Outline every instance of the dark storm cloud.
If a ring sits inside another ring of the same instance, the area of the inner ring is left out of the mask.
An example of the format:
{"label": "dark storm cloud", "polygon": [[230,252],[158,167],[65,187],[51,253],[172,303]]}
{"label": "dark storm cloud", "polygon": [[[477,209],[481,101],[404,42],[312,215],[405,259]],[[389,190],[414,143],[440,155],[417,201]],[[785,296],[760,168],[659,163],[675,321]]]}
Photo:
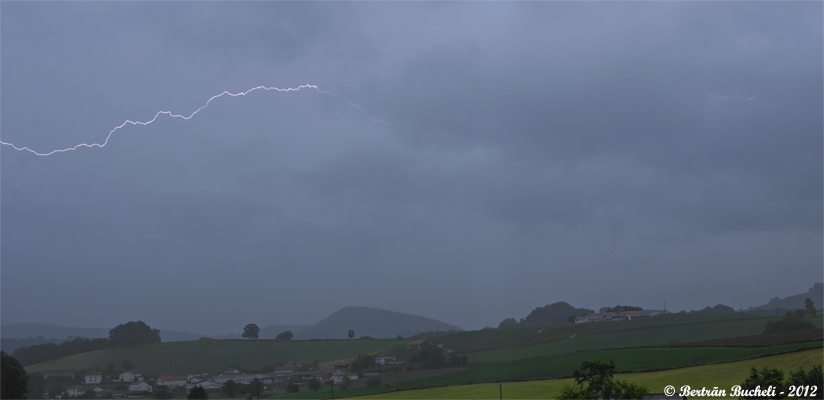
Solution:
{"label": "dark storm cloud", "polygon": [[375,306],[429,316],[469,328],[483,327],[558,300],[589,308],[621,303],[681,309],[739,301],[752,305],[805,290],[821,277],[822,173],[822,5],[814,3],[169,3],[3,3],[2,140],[45,150],[98,140],[126,118],[146,120],[162,109],[186,115],[223,90],[240,91],[262,84],[282,87],[310,83],[336,94],[255,92],[242,98],[219,98],[189,122],[162,117],[151,126],[123,128],[104,149],[85,149],[46,158],[2,148],[2,262],[3,323],[37,321],[103,327],[140,318],[160,327],[214,333],[234,330],[246,323],[313,323],[344,305]]}

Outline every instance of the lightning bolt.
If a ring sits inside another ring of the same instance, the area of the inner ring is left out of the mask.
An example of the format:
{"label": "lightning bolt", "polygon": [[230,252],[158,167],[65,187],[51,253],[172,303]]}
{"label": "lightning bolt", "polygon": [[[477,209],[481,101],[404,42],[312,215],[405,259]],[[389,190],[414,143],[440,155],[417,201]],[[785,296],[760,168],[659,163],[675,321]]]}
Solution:
{"label": "lightning bolt", "polygon": [[757,97],[751,97],[747,98],[739,95],[736,95],[728,97],[718,96],[714,95],[710,95],[710,97],[717,99],[723,100],[738,99],[744,100],[746,101],[750,101],[756,98]]}
{"label": "lightning bolt", "polygon": [[352,106],[358,109],[374,122],[383,124],[389,126],[385,121],[373,118],[359,105],[340,95],[329,91],[321,90],[317,85],[307,84],[289,88],[283,88],[260,86],[254,87],[243,92],[233,93],[226,91],[213,96],[207,100],[205,104],[197,109],[188,116],[178,114],[174,114],[170,111],[158,111],[152,119],[145,121],[137,121],[127,120],[110,131],[102,143],[81,143],[74,146],[62,149],[58,149],[45,153],[40,153],[27,147],[19,147],[11,143],[0,141],[0,145],[11,147],[19,151],[27,151],[38,156],[48,156],[58,153],[62,153],[76,150],[82,147],[90,148],[95,147],[101,148],[107,145],[109,140],[116,131],[128,125],[140,125],[145,126],[151,124],[161,115],[188,120],[192,118],[202,110],[209,106],[212,101],[218,98],[225,96],[237,97],[246,95],[254,91],[261,90],[283,92],[295,92],[304,89],[313,89],[323,94],[327,94],[341,97]]}

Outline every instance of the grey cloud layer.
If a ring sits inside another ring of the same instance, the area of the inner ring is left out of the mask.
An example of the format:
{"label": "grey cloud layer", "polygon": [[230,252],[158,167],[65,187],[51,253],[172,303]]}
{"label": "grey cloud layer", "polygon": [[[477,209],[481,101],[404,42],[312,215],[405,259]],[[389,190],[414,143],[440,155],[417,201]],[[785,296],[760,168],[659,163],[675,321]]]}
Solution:
{"label": "grey cloud layer", "polygon": [[[479,328],[559,300],[587,307],[626,303],[680,310],[741,301],[752,306],[774,296],[798,293],[822,276],[822,24],[820,3],[550,3],[68,3],[2,4],[2,140],[46,149],[97,140],[125,119],[149,118],[162,108],[188,114],[221,90],[241,91],[259,85],[292,86],[311,82],[346,98],[307,91],[221,99],[190,121],[162,119],[151,126],[123,129],[105,149],[88,149],[44,159],[2,148],[2,323],[36,321],[100,327],[138,318],[164,328],[223,333],[245,323],[311,323],[346,305],[376,306],[438,318],[468,328]],[[374,123],[347,99],[391,126]]]}

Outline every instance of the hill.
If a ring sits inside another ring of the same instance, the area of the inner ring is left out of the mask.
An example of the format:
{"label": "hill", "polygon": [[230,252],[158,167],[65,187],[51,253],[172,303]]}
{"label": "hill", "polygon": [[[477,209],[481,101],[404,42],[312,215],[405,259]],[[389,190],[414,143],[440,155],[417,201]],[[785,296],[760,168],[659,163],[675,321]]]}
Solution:
{"label": "hill", "polygon": [[790,296],[780,299],[777,297],[773,298],[766,304],[759,306],[750,308],[750,310],[758,309],[767,310],[778,308],[783,308],[792,310],[805,308],[805,298],[811,298],[815,303],[816,310],[824,308],[824,283],[816,283],[805,293]]}
{"label": "hill", "polygon": [[[14,339],[37,338],[39,335],[45,338],[64,339],[71,337],[96,338],[108,338],[110,328],[89,328],[65,327],[51,324],[39,323],[11,323],[0,326],[0,337],[7,339]],[[160,329],[160,335],[163,342],[171,342],[192,340],[196,340],[206,335],[193,333]],[[54,343],[59,343],[65,340],[59,340]],[[52,342],[50,339],[45,342]]]}
{"label": "hill", "polygon": [[395,338],[399,335],[405,337],[428,331],[437,331],[462,330],[459,327],[429,318],[374,308],[362,307],[345,307],[312,326],[298,332],[293,332],[296,339],[345,339],[349,330],[354,330],[356,337],[367,336],[374,338]]}
{"label": "hill", "polygon": [[102,369],[110,362],[120,365],[126,359],[134,361],[134,367],[146,376],[161,374],[178,374],[185,375],[189,373],[206,372],[216,373],[232,365],[239,365],[244,368],[257,369],[267,366],[288,361],[325,362],[354,357],[359,354],[369,354],[385,350],[406,342],[402,340],[344,340],[300,341],[248,340],[199,340],[195,341],[160,343],[129,348],[113,348],[82,353],[25,367],[28,373],[63,370],[76,371],[86,369]]}

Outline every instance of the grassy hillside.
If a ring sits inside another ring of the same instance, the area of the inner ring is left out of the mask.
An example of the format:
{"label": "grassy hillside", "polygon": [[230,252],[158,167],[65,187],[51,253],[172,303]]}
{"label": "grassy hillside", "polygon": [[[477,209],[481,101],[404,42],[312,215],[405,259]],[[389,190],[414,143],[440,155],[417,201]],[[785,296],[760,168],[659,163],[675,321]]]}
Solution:
{"label": "grassy hillside", "polygon": [[[644,373],[616,374],[615,378],[647,386],[653,392],[663,392],[663,387],[670,384],[677,387],[686,384],[696,387],[716,387],[729,389],[733,385],[740,384],[746,377],[751,367],[761,368],[765,366],[778,367],[787,373],[800,367],[807,369],[822,362],[823,351],[819,349],[735,362]],[[383,393],[378,396],[367,396],[362,398],[405,399],[437,398],[442,399],[494,399],[499,397],[499,386],[495,383],[463,385]],[[554,398],[564,386],[574,384],[572,378],[522,382],[503,382],[500,389],[506,398],[534,399]]]}
{"label": "grassy hillside", "polygon": [[429,318],[374,308],[364,307],[346,307],[326,317],[319,323],[295,333],[295,339],[307,339],[324,338],[345,339],[349,330],[354,330],[356,337],[367,336],[375,338],[394,338],[398,336],[407,337],[423,332],[439,330],[441,331],[458,330],[462,328]]}
{"label": "grassy hillside", "polygon": [[[646,324],[639,330],[615,329],[628,327],[633,321],[626,321],[611,323],[595,323],[588,329],[575,337],[533,345],[478,352],[467,353],[471,362],[501,362],[539,356],[558,354],[574,351],[580,351],[600,349],[664,345],[676,342],[688,342],[756,335],[761,334],[767,321],[778,318],[745,318],[715,321],[711,323],[685,324],[668,324],[657,327],[650,324],[657,317],[637,321]],[[810,320],[818,327],[822,327],[822,319]]]}
{"label": "grassy hillside", "polygon": [[[581,351],[482,365],[450,375],[400,383],[397,387],[412,388],[487,382],[558,378],[568,376],[585,361],[604,360],[613,360],[620,371],[631,372],[668,369],[714,363],[734,361],[812,348],[821,349],[822,341],[763,347],[735,348],[731,347],[707,348],[645,348]],[[824,354],[820,349],[819,354]]]}
{"label": "grassy hillside", "polygon": [[263,340],[201,340],[184,342],[161,343],[125,349],[108,349],[85,353],[33,365],[26,368],[28,372],[60,370],[79,370],[87,368],[102,369],[111,361],[120,366],[126,358],[134,362],[135,368],[145,375],[166,374],[184,374],[196,372],[218,372],[231,365],[237,364],[245,368],[260,368],[266,365],[287,361],[322,362],[353,357],[359,354],[367,354],[381,351],[405,342],[404,340],[335,340],[313,341],[288,341],[284,342]]}
{"label": "grassy hillside", "polygon": [[[577,337],[607,333],[624,332],[636,332],[667,327],[677,328],[690,326],[690,332],[721,332],[732,326],[737,326],[737,330],[721,337],[731,337],[745,335],[761,334],[767,321],[777,317],[753,317],[736,314],[724,314],[687,313],[683,314],[671,314],[628,321],[618,321],[606,323],[594,323],[538,328],[534,327],[528,328],[494,329],[454,333],[431,339],[436,343],[461,352],[475,352],[508,348],[544,343],[569,338],[573,335]],[[702,340],[708,336],[704,334],[698,338],[683,337],[669,340],[686,341]],[[821,324],[820,318],[817,323]]]}

